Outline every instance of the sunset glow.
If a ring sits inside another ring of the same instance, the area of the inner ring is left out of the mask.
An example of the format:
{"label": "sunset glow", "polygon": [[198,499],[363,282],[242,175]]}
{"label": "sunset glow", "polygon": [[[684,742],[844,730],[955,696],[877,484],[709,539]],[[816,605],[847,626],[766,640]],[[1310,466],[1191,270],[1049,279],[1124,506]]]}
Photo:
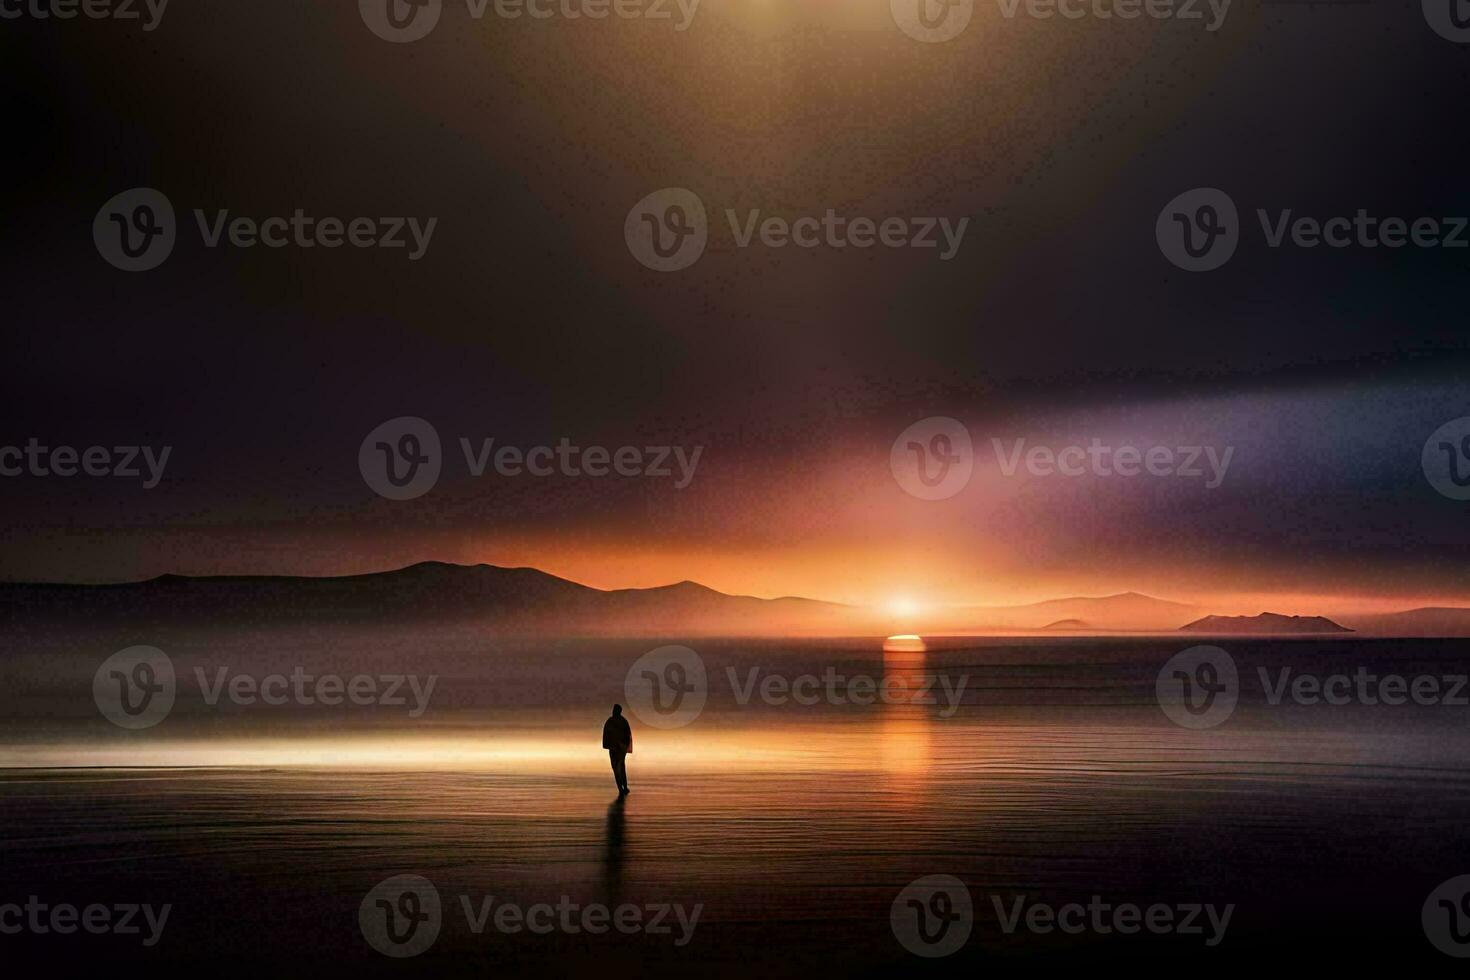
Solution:
{"label": "sunset glow", "polygon": [[918,614],[922,608],[919,603],[906,597],[898,597],[889,600],[886,605],[886,610],[898,617],[910,618]]}

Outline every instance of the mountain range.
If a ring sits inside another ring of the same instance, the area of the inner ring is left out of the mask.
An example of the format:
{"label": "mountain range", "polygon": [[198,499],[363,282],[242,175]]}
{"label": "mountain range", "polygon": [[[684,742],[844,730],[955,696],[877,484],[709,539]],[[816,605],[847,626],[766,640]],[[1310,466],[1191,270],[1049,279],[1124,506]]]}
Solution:
{"label": "mountain range", "polygon": [[625,636],[664,635],[882,635],[915,632],[930,635],[997,632],[1131,633],[1136,632],[1295,633],[1353,632],[1379,636],[1470,636],[1470,608],[1423,608],[1388,614],[1324,617],[1292,617],[1268,612],[1259,617],[1220,617],[1198,607],[1131,592],[1101,597],[1072,597],[1014,606],[945,607],[904,618],[868,608],[797,597],[765,598],[726,594],[690,581],[652,588],[599,590],[533,568],[424,562],[391,571],[337,577],[167,575],[139,582],[103,585],[0,583],[0,625],[63,623],[73,625],[156,624],[257,626],[467,623],[506,633]]}

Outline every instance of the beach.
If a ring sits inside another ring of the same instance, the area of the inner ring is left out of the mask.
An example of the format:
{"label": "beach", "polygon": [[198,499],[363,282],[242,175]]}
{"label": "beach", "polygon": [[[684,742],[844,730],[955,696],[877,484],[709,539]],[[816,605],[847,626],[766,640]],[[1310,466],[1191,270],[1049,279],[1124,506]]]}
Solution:
{"label": "beach", "polygon": [[[0,786],[8,899],[172,906],[155,944],[123,935],[7,937],[17,954],[53,962],[99,954],[154,963],[291,962],[314,972],[426,971],[595,974],[619,959],[652,973],[795,974],[820,963],[862,974],[918,963],[895,936],[891,905],[911,881],[939,873],[960,879],[973,899],[974,931],[946,964],[1166,958],[1209,968],[1263,956],[1319,963],[1391,954],[1401,963],[1436,955],[1419,926],[1420,906],[1434,886],[1470,865],[1458,828],[1470,810],[1470,764],[1457,707],[1271,704],[1244,684],[1236,715],[1218,728],[1193,732],[1171,723],[1150,699],[1152,676],[1180,644],[1176,639],[954,641],[886,668],[889,677],[946,674],[965,694],[950,715],[946,703],[767,703],[749,674],[885,676],[885,654],[852,640],[702,644],[711,672],[709,704],[692,724],[666,732],[634,721],[629,795],[620,803],[598,741],[600,674],[619,674],[628,661],[599,645],[564,646],[560,668],[579,680],[539,687],[556,697],[530,699],[549,658],[508,654],[469,673],[458,651],[421,659],[418,667],[462,667],[436,687],[461,694],[418,718],[373,716],[371,724],[326,725],[343,708],[270,714],[259,705],[219,715],[181,690],[177,712],[152,735],[129,732],[123,744],[80,725],[96,743],[11,744]],[[430,881],[442,904],[435,941],[410,961],[382,956],[363,936],[358,911],[375,885],[402,874]],[[1381,671],[1452,671],[1453,642],[1230,641],[1240,665],[1368,662]],[[637,909],[639,927],[596,934],[582,927],[584,908]],[[547,932],[494,915],[504,906],[565,908]],[[1129,908],[1170,907],[1172,929],[1127,931]],[[1047,917],[1070,905],[1093,908],[1047,928]],[[522,693],[496,705],[488,691]]]}

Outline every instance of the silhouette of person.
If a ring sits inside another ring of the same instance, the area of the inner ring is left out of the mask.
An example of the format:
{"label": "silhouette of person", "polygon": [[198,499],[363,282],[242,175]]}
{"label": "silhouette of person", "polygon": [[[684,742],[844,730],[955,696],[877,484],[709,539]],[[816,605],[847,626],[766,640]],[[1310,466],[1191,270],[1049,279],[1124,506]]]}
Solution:
{"label": "silhouette of person", "polygon": [[631,727],[622,714],[621,704],[614,704],[611,715],[604,724],[602,738],[602,746],[609,751],[611,766],[620,794],[629,793],[625,765],[625,756],[633,751]]}

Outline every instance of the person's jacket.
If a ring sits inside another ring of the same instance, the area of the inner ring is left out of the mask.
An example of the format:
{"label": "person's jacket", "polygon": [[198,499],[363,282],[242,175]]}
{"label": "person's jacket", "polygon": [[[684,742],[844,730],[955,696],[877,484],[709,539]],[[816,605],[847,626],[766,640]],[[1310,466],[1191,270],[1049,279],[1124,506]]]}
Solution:
{"label": "person's jacket", "polygon": [[609,718],[604,725],[602,739],[602,748],[610,750],[618,750],[630,754],[633,750],[631,729],[626,719],[620,715],[616,715]]}

